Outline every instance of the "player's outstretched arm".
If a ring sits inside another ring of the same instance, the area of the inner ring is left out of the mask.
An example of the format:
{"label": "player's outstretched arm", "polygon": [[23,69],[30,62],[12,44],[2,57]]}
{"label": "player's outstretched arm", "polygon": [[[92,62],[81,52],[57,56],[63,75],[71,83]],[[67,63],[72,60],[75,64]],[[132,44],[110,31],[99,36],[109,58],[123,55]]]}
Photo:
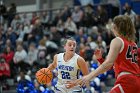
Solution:
{"label": "player's outstretched arm", "polygon": [[53,59],[53,63],[50,64],[47,68],[52,71],[53,70],[57,67],[57,54],[56,54]]}
{"label": "player's outstretched arm", "polygon": [[80,84],[83,85],[87,82],[88,82],[93,78],[94,78],[100,74],[101,74],[108,70],[113,66],[114,62],[116,59],[121,49],[122,45],[122,41],[120,39],[117,38],[113,39],[111,43],[109,52],[105,61],[94,71],[93,71],[89,74],[83,77],[80,81],[80,78],[79,81],[76,82]]}

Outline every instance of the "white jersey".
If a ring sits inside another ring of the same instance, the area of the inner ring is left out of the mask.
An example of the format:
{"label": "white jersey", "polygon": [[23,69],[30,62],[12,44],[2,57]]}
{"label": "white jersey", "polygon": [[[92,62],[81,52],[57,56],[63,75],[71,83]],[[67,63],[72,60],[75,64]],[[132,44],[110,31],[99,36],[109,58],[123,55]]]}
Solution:
{"label": "white jersey", "polygon": [[[80,70],[78,65],[77,62],[79,55],[75,53],[74,55],[69,61],[65,62],[64,59],[64,53],[59,53],[57,56],[57,63],[58,77],[58,81],[56,85],[56,86],[59,90],[63,90],[60,92],[64,93],[62,92],[68,93],[72,93],[67,91],[73,91],[69,89],[66,89],[65,84],[66,81],[70,81],[78,79],[79,77],[78,78]],[[76,90],[80,90],[82,89],[78,86],[72,89]]]}

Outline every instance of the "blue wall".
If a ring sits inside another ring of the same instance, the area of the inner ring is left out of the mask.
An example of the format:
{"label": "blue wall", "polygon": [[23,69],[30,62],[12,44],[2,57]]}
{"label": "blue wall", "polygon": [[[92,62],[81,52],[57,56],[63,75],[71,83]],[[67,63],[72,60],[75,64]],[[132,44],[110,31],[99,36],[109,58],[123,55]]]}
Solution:
{"label": "blue wall", "polygon": [[136,13],[137,14],[139,14],[140,16],[140,1],[135,1],[131,3],[133,4],[132,5],[133,9]]}
{"label": "blue wall", "polygon": [[[121,6],[121,7],[125,5],[124,4],[127,2],[131,7],[132,5],[132,9],[137,13],[135,14],[139,14],[140,16],[140,0],[134,0],[136,1],[132,0],[120,0]],[[80,4],[79,0],[74,0],[74,5],[80,5]],[[99,4],[100,2],[100,0],[93,0],[94,4]]]}

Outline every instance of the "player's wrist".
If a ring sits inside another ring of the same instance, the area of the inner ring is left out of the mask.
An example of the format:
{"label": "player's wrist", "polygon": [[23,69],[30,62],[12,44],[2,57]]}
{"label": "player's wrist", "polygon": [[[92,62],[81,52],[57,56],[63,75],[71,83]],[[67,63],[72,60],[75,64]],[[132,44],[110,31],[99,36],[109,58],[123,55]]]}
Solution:
{"label": "player's wrist", "polygon": [[55,70],[55,66],[52,64],[50,64],[47,68],[52,71],[54,68]]}
{"label": "player's wrist", "polygon": [[74,81],[73,86],[77,86],[77,85]]}

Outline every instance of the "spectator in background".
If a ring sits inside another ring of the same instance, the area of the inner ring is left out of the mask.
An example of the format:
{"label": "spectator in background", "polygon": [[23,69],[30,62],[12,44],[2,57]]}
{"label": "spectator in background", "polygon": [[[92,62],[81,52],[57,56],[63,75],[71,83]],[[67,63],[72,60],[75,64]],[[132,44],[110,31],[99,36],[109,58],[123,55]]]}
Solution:
{"label": "spectator in background", "polygon": [[126,9],[130,7],[130,6],[127,1],[122,8],[122,14],[123,14],[128,10]]}
{"label": "spectator in background", "polygon": [[79,55],[85,59],[85,45],[82,43],[80,43],[79,46]]}
{"label": "spectator in background", "polygon": [[39,44],[37,48],[40,50],[43,50],[41,49],[46,50],[46,44],[45,46],[46,40],[45,39],[41,39],[39,42]]}
{"label": "spectator in background", "polygon": [[45,46],[46,40],[45,39],[41,39],[39,42],[39,44],[37,48],[40,50],[46,50],[46,44]]}
{"label": "spectator in background", "polygon": [[27,15],[28,14],[24,13],[23,14],[21,17],[21,23],[25,25],[29,25],[30,24],[30,20]]}
{"label": "spectator in background", "polygon": [[99,33],[98,30],[99,30],[98,26],[94,26],[91,28],[91,32],[88,33],[88,35],[91,35],[94,41],[95,40],[96,41]]}
{"label": "spectator in background", "polygon": [[28,75],[23,71],[22,70],[19,74],[19,76],[17,78],[18,84],[16,89],[17,91],[17,93],[20,93],[24,91],[26,93],[32,93],[30,92],[34,93],[37,93],[37,90],[36,90],[34,85],[32,81],[30,76]]}
{"label": "spectator in background", "polygon": [[36,12],[33,12],[32,15],[31,24],[34,25],[36,20],[36,19],[40,18],[38,17]]}
{"label": "spectator in background", "polygon": [[56,14],[53,20],[52,25],[56,26],[57,25],[59,20],[62,20],[64,22],[62,18],[62,11],[61,10],[57,10],[56,13]]}
{"label": "spectator in background", "polygon": [[10,72],[10,68],[8,62],[7,64],[5,60],[1,55],[0,60],[0,83],[2,90],[6,90],[9,89],[9,85],[7,84],[6,79],[9,78],[11,73]]}
{"label": "spectator in background", "polygon": [[110,45],[111,40],[115,37],[113,33],[111,31],[113,24],[113,22],[111,18],[110,18],[107,23],[104,30],[105,31],[104,35],[104,39],[106,43],[107,47],[107,53],[109,51]]}
{"label": "spectator in background", "polygon": [[111,31],[106,31],[105,36],[106,36],[105,39],[107,51],[105,52],[108,52],[110,48],[110,44],[112,39],[115,37]]}
{"label": "spectator in background", "polygon": [[[28,41],[31,37],[30,38],[30,34],[33,28],[33,25],[27,25],[29,24],[25,25],[24,26],[24,31],[20,33],[21,37],[23,36],[22,34],[24,33],[24,37],[23,38],[22,37],[23,41],[28,42]],[[20,37],[20,36],[19,35],[19,37]]]}
{"label": "spectator in background", "polygon": [[[1,16],[0,20],[2,20],[7,18],[7,11],[6,7],[1,0],[0,7],[0,16]],[[1,19],[1,18],[2,18],[3,19]],[[3,21],[1,21],[1,22],[2,22]]]}
{"label": "spectator in background", "polygon": [[18,38],[22,38],[23,41],[24,33],[24,25],[22,24],[17,24],[17,28],[16,28],[15,32]]}
{"label": "spectator in background", "polygon": [[22,24],[20,24],[16,32],[18,36],[18,40],[20,37],[23,41],[24,39],[25,32],[24,29],[24,25]]}
{"label": "spectator in background", "polygon": [[89,44],[87,43],[85,46],[85,60],[89,62],[92,60],[92,56],[94,52],[93,48],[92,50]]}
{"label": "spectator in background", "polygon": [[78,28],[80,28],[78,27],[83,25],[83,21],[84,13],[80,8],[80,6],[76,6],[75,5],[74,10],[72,13],[72,19],[75,23],[77,27]]}
{"label": "spectator in background", "polygon": [[[26,74],[25,71],[20,71],[19,75],[17,77],[17,82],[21,82],[20,83],[24,81],[25,80],[31,81],[31,77]],[[24,83],[23,82],[23,84],[24,84]]]}
{"label": "spectator in background", "polygon": [[105,27],[106,27],[107,30],[111,30],[112,28],[113,23],[111,18],[109,18],[107,22]]}
{"label": "spectator in background", "polygon": [[137,23],[135,23],[136,21],[136,13],[132,10],[131,6],[128,5],[128,7],[126,2],[126,4],[126,8],[125,6],[126,9],[124,13],[124,15],[128,15],[131,19],[134,25]]}
{"label": "spectator in background", "polygon": [[11,23],[11,27],[13,27],[14,32],[17,28],[17,26],[21,24],[21,19],[19,15],[17,13]]}
{"label": "spectator in background", "polygon": [[[26,62],[27,52],[23,49],[22,45],[18,44],[20,45],[17,45],[17,49],[14,56],[13,60],[16,67],[17,67],[17,71],[23,70],[27,70],[28,68],[28,67],[25,62]],[[26,68],[25,69],[25,67],[26,67]]]}
{"label": "spectator in background", "polygon": [[68,17],[67,21],[65,23],[66,34],[72,36],[76,34],[77,32],[77,28],[75,23],[72,19],[71,17]]}
{"label": "spectator in background", "polygon": [[119,15],[120,9],[120,0],[100,0],[100,4],[111,4],[112,6],[112,12],[111,10],[112,18],[113,18],[118,15]]}
{"label": "spectator in background", "polygon": [[56,29],[59,31],[62,36],[65,36],[65,23],[61,20],[63,19],[59,19],[57,25],[56,24]]}
{"label": "spectator in background", "polygon": [[104,26],[108,20],[108,14],[106,10],[103,6],[99,5],[97,7],[97,16],[99,24],[99,25],[103,25]]}
{"label": "spectator in background", "polygon": [[54,54],[57,53],[58,49],[58,45],[54,42],[50,40],[50,36],[48,35],[46,35],[42,38],[45,40],[45,44],[47,49],[47,56],[51,56],[49,57],[53,58]]}
{"label": "spectator in background", "polygon": [[47,49],[45,43],[46,45],[46,40],[45,39],[41,39],[39,42],[38,49],[37,47],[38,51],[37,56],[37,61],[39,65],[40,68],[48,66],[46,59],[47,53]]}
{"label": "spectator in background", "polygon": [[12,20],[14,19],[17,11],[16,8],[16,4],[14,3],[10,3],[12,4],[8,7],[7,11],[8,19],[8,27],[12,26],[11,25]]}
{"label": "spectator in background", "polygon": [[42,12],[40,15],[40,19],[43,26],[45,29],[48,25],[49,26],[50,17],[48,13],[46,12]]}
{"label": "spectator in background", "polygon": [[23,38],[18,38],[16,41],[16,46],[21,45],[22,45],[22,46],[27,52],[28,46],[29,45],[25,45],[23,40],[21,39]]}
{"label": "spectator in background", "polygon": [[9,47],[7,46],[11,47],[12,50],[16,50],[13,48],[15,48],[12,44],[10,39],[7,39],[5,43],[5,47]]}
{"label": "spectator in background", "polygon": [[10,39],[12,46],[15,47],[16,46],[16,42],[17,36],[15,32],[14,32],[12,27],[10,27],[7,29],[6,38],[6,39]]}
{"label": "spectator in background", "polygon": [[94,49],[98,48],[98,44],[96,42],[93,38],[92,36],[88,36],[87,41],[87,45],[88,43],[92,50],[96,50]]}
{"label": "spectator in background", "polygon": [[62,10],[62,14],[61,19],[65,22],[68,18],[69,17],[71,16],[71,12],[68,6],[66,4],[64,7],[64,10]]}
{"label": "spectator in background", "polygon": [[37,80],[35,80],[34,83],[35,88],[37,89],[39,93],[46,91],[45,90],[45,88],[42,84],[41,86]]}
{"label": "spectator in background", "polygon": [[3,33],[1,31],[0,34],[0,53],[4,51],[1,51],[4,49],[5,45],[6,39]]}
{"label": "spectator in background", "polygon": [[[36,19],[35,21],[35,25],[34,23],[33,28],[29,36],[29,38],[31,41],[29,42],[31,42],[35,41],[35,42],[38,46],[39,41],[43,38],[43,27],[41,23],[40,19]],[[32,40],[33,40],[34,41],[32,41]]]}
{"label": "spectator in background", "polygon": [[54,42],[59,46],[61,46],[61,43],[60,43],[62,36],[58,30],[57,30],[55,26],[52,26],[50,29],[51,35],[50,40]]}
{"label": "spectator in background", "polygon": [[98,19],[96,14],[93,8],[93,5],[89,4],[88,5],[87,4],[85,8],[84,12],[85,10],[84,17],[84,26],[89,27],[91,27],[98,24]]}
{"label": "spectator in background", "polygon": [[37,50],[34,43],[31,43],[29,46],[27,55],[26,60],[27,64],[28,64],[32,67],[34,63],[34,62],[38,61],[37,60],[38,48]]}
{"label": "spectator in background", "polygon": [[97,39],[97,43],[100,48],[102,45],[106,53],[107,51],[106,42],[101,38],[103,37],[99,35]]}
{"label": "spectator in background", "polygon": [[6,46],[3,53],[1,54],[3,58],[4,58],[6,63],[10,66],[10,70],[11,74],[10,77],[13,78],[14,76],[15,71],[14,70],[14,66],[13,61],[14,53],[15,53],[11,46]]}
{"label": "spectator in background", "polygon": [[[79,31],[76,33],[75,38],[78,45],[81,43],[85,44],[86,40],[87,42],[87,36],[88,38],[87,33],[86,35],[83,27],[79,28]],[[82,38],[82,39],[81,40],[81,38]]]}
{"label": "spectator in background", "polygon": [[11,64],[9,63],[13,62],[14,52],[10,46],[6,46],[8,47],[5,47],[4,52],[2,54],[3,57],[8,64]]}

